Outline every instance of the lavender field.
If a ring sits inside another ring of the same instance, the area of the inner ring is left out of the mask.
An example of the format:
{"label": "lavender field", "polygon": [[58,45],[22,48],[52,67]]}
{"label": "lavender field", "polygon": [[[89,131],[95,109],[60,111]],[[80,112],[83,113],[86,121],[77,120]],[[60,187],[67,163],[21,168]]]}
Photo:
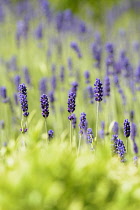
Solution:
{"label": "lavender field", "polygon": [[90,10],[82,17],[75,14],[69,9],[61,11],[56,11],[54,5],[46,0],[13,2],[8,0],[0,0],[0,107],[0,210],[91,210],[95,209],[100,210],[132,210],[139,209],[140,203],[140,162],[139,157],[140,137],[140,37],[139,16],[129,10],[130,5],[126,3],[123,7],[115,7],[106,14],[104,21],[98,21],[90,16]]}

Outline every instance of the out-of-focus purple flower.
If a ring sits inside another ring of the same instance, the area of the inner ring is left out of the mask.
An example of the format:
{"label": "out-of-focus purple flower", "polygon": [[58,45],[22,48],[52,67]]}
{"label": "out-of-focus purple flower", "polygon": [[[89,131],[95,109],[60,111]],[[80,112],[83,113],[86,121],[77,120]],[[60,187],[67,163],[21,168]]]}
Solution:
{"label": "out-of-focus purple flower", "polygon": [[75,114],[74,113],[72,114],[67,118],[71,121],[72,121],[72,126],[75,130],[77,121]]}
{"label": "out-of-focus purple flower", "polygon": [[56,65],[54,63],[51,65],[51,69],[53,75],[56,71]]}
{"label": "out-of-focus purple flower", "polygon": [[0,89],[0,96],[4,99],[8,98],[7,97],[7,90],[5,86],[1,86]]}
{"label": "out-of-focus purple flower", "polygon": [[29,27],[28,25],[28,21],[22,20],[20,20],[19,22],[18,20],[16,32],[16,38],[18,46],[20,43],[21,38],[26,39],[27,39]]}
{"label": "out-of-focus purple flower", "polygon": [[64,82],[65,74],[65,70],[64,66],[61,66],[60,71],[60,81],[63,82]]}
{"label": "out-of-focus purple flower", "polygon": [[137,142],[133,142],[133,149],[135,154],[138,154],[138,147],[136,143]]}
{"label": "out-of-focus purple flower", "polygon": [[104,139],[105,133],[105,122],[103,121],[101,121],[101,130],[99,131],[99,135],[101,139]]}
{"label": "out-of-focus purple flower", "polygon": [[76,82],[72,82],[71,85],[72,85],[71,92],[75,92],[73,93],[77,94],[78,84],[78,82],[74,81]]}
{"label": "out-of-focus purple flower", "polygon": [[13,97],[14,95],[14,98],[15,104],[18,105],[18,101],[19,103],[18,98],[18,94],[16,93],[14,93]]}
{"label": "out-of-focus purple flower", "polygon": [[87,89],[89,96],[91,105],[92,104],[94,103],[94,88],[92,86],[88,86]]}
{"label": "out-of-focus purple flower", "polygon": [[119,127],[118,122],[114,122],[114,124],[112,130],[114,134],[114,135],[118,135],[119,131]]}
{"label": "out-of-focus purple flower", "polygon": [[49,22],[51,18],[51,11],[49,1],[45,0],[40,0],[42,10],[44,14],[48,20]]}
{"label": "out-of-focus purple flower", "polygon": [[67,102],[68,106],[68,109],[67,109],[69,113],[73,113],[75,110],[75,105],[76,107],[75,103],[76,95],[74,92],[70,92],[68,96],[68,104]]}
{"label": "out-of-focus purple flower", "polygon": [[87,28],[85,23],[84,22],[80,22],[79,27],[79,32],[83,34],[87,32]]}
{"label": "out-of-focus purple flower", "polygon": [[94,95],[95,101],[101,102],[103,98],[102,99],[103,95],[103,89],[102,84],[100,80],[100,79],[97,78],[94,85]]}
{"label": "out-of-focus purple flower", "polygon": [[16,90],[18,90],[19,85],[21,81],[21,77],[18,75],[17,74],[14,78],[14,83],[16,86]]}
{"label": "out-of-focus purple flower", "polygon": [[5,125],[4,120],[0,120],[0,129],[4,129],[5,127]]}
{"label": "out-of-focus purple flower", "polygon": [[57,80],[55,75],[54,74],[51,78],[51,86],[53,91],[56,89],[57,85]]}
{"label": "out-of-focus purple flower", "polygon": [[31,80],[28,68],[27,67],[23,67],[24,76],[25,80],[25,81],[29,86],[31,84]]}
{"label": "out-of-focus purple flower", "polygon": [[135,115],[134,110],[131,110],[130,113],[130,121],[133,122],[134,118],[134,113]]}
{"label": "out-of-focus purple flower", "polygon": [[90,83],[90,75],[89,71],[85,71],[84,74],[86,81],[86,83]]}
{"label": "out-of-focus purple flower", "polygon": [[139,52],[140,50],[140,42],[136,41],[134,42],[133,43],[133,47],[136,52]]}
{"label": "out-of-focus purple flower", "polygon": [[49,103],[48,96],[45,94],[43,94],[40,99],[42,112],[42,115],[45,119],[46,118],[49,116]]}
{"label": "out-of-focus purple flower", "polygon": [[87,143],[92,143],[94,138],[93,132],[91,128],[88,128],[87,131]]}
{"label": "out-of-focus purple flower", "polygon": [[100,68],[101,64],[101,63],[102,49],[100,45],[96,42],[92,44],[92,51],[93,57],[96,61],[95,67],[96,66],[98,68]]}
{"label": "out-of-focus purple flower", "polygon": [[67,61],[68,65],[68,67],[69,71],[72,71],[73,66],[72,59],[69,57]]}
{"label": "out-of-focus purple flower", "polygon": [[110,96],[110,80],[108,76],[106,76],[104,80],[104,96]]}
{"label": "out-of-focus purple flower", "polygon": [[40,95],[48,93],[47,92],[47,85],[46,87],[47,78],[44,77],[39,81],[39,85]]}
{"label": "out-of-focus purple flower", "polygon": [[23,116],[28,117],[29,114],[28,109],[27,93],[27,89],[24,83],[22,84],[20,84],[18,89],[19,93],[19,100],[21,104],[21,108],[23,112]]}
{"label": "out-of-focus purple flower", "polygon": [[139,65],[136,70],[135,73],[135,81],[138,83],[140,83],[140,65]]}
{"label": "out-of-focus purple flower", "polygon": [[4,9],[2,4],[0,4],[0,22],[3,22],[5,18],[5,16]]}
{"label": "out-of-focus purple flower", "polygon": [[110,54],[113,54],[114,52],[114,47],[112,43],[108,42],[107,44],[106,42],[106,47],[105,47],[107,52]]}
{"label": "out-of-focus purple flower", "polygon": [[132,123],[131,126],[131,138],[134,142],[135,140],[135,138],[137,134],[137,127],[135,123]]}
{"label": "out-of-focus purple flower", "polygon": [[130,135],[130,123],[127,118],[126,120],[125,118],[124,125],[124,134],[126,138],[127,136],[127,139]]}
{"label": "out-of-focus purple flower", "polygon": [[82,56],[80,49],[77,43],[75,42],[71,42],[70,47],[71,45],[71,47],[77,54],[78,58],[81,58]]}
{"label": "out-of-focus purple flower", "polygon": [[35,33],[35,35],[36,39],[41,40],[43,37],[43,28],[42,24],[38,24],[40,25],[36,28]]}
{"label": "out-of-focus purple flower", "polygon": [[48,133],[48,137],[50,141],[53,137],[54,133],[54,131],[53,130],[49,130]]}

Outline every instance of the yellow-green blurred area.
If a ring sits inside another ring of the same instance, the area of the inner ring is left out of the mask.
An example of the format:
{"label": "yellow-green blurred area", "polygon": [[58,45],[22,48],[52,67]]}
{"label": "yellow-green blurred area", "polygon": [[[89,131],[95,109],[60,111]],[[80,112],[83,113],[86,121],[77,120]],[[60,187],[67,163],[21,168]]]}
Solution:
{"label": "yellow-green blurred area", "polygon": [[[50,3],[53,8],[57,11],[62,11],[68,9],[73,10],[71,11],[79,15],[80,15],[81,18],[86,18],[90,16],[90,17],[95,19],[98,21],[102,21],[104,22],[106,14],[107,15],[112,9],[113,14],[119,13],[118,16],[119,17],[124,12],[133,12],[137,14],[138,16],[140,9],[140,4],[139,0],[96,0],[53,0],[49,0],[48,2]],[[24,0],[11,0],[12,3],[20,2]],[[32,0],[32,1],[35,5],[36,0]]]}
{"label": "yellow-green blurred area", "polygon": [[69,148],[69,144],[64,143],[60,144],[53,142],[47,145],[42,143],[40,144],[32,145],[28,144],[28,147],[24,147],[21,141],[19,142],[18,149],[14,141],[11,140],[7,148],[3,148],[0,152],[0,156],[1,160],[0,165],[0,210],[26,210],[24,209],[32,210],[91,210],[95,209],[106,210],[125,210],[123,209],[132,210],[139,209],[140,199],[140,182],[139,175],[140,169],[137,169],[134,165],[129,163],[128,165],[121,164],[117,157],[113,158],[110,157],[110,145],[106,144],[104,147],[100,145],[95,155],[85,149],[77,156],[75,152]]}

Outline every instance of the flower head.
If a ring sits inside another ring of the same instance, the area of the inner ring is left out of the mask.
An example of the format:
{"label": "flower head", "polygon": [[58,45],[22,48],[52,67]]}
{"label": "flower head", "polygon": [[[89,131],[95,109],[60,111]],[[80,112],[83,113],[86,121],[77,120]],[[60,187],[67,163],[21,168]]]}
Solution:
{"label": "flower head", "polygon": [[46,118],[49,116],[49,103],[48,96],[45,94],[43,94],[40,99],[42,112],[42,115],[45,119]]}
{"label": "flower head", "polygon": [[101,102],[103,99],[102,100],[103,94],[103,89],[102,84],[100,80],[100,79],[97,78],[94,85],[95,86],[94,89],[94,93],[95,101]]}

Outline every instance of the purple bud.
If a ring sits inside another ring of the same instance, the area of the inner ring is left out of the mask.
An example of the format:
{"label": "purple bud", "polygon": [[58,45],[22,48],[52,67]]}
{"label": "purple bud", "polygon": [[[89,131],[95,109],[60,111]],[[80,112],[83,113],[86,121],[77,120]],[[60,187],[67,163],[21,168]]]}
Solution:
{"label": "purple bud", "polygon": [[82,55],[79,48],[78,44],[75,42],[71,42],[70,47],[71,45],[71,47],[77,54],[78,58],[81,58],[82,56]]}
{"label": "purple bud", "polygon": [[40,99],[42,112],[42,115],[45,119],[46,118],[49,116],[49,103],[48,96],[45,94],[43,94]]}
{"label": "purple bud", "polygon": [[88,86],[87,89],[90,100],[90,103],[93,104],[94,102],[94,88],[92,86]]}
{"label": "purple bud", "polygon": [[82,135],[84,131],[85,132],[87,129],[87,124],[86,115],[83,111],[83,113],[81,113],[80,120],[79,129],[80,127],[80,132]]}
{"label": "purple bud", "polygon": [[126,138],[127,136],[127,139],[130,135],[130,123],[127,118],[124,122],[124,134]]}
{"label": "purple bud", "polygon": [[91,128],[88,128],[87,131],[87,141],[88,143],[92,143],[94,138],[93,132]]}
{"label": "purple bud", "polygon": [[47,92],[47,87],[46,86],[47,78],[43,78],[39,81],[39,85],[40,95],[48,93]]}
{"label": "purple bud", "polygon": [[25,81],[29,86],[31,83],[31,81],[28,68],[26,67],[24,67],[23,69]]}
{"label": "purple bud", "polygon": [[89,71],[85,71],[84,74],[86,81],[86,83],[90,83],[90,75]]}
{"label": "purple bud", "polygon": [[134,153],[138,154],[138,147],[136,143],[137,142],[133,142],[133,145]]}
{"label": "purple bud", "polygon": [[21,77],[18,75],[17,74],[14,78],[14,84],[16,85],[16,89],[17,91],[21,80]]}
{"label": "purple bud", "polygon": [[67,109],[69,113],[73,113],[75,110],[75,105],[76,107],[75,103],[76,95],[74,92],[70,92],[68,96],[68,104],[67,102],[68,106],[68,109]]}
{"label": "purple bud", "polygon": [[114,133],[114,135],[118,135],[119,130],[119,126],[117,122],[114,122],[114,126],[113,126],[112,130]]}
{"label": "purple bud", "polygon": [[20,84],[18,89],[19,93],[19,100],[21,104],[21,108],[23,112],[23,116],[27,117],[29,115],[28,108],[27,93],[27,89],[24,83],[22,84]]}
{"label": "purple bud", "polygon": [[106,76],[104,80],[104,96],[110,96],[110,80],[108,76]]}
{"label": "purple bud", "polygon": [[103,93],[103,89],[102,84],[100,80],[101,79],[96,79],[94,86],[95,86],[94,89],[94,93],[95,101],[101,102],[102,101]]}
{"label": "purple bud", "polygon": [[72,120],[72,126],[75,130],[77,121],[75,114],[71,114],[68,118],[71,122]]}
{"label": "purple bud", "polygon": [[135,123],[132,123],[131,126],[131,138],[134,142],[135,140],[135,138],[137,134],[137,128]]}
{"label": "purple bud", "polygon": [[48,136],[49,140],[53,138],[54,131],[53,130],[49,130],[48,132]]}

